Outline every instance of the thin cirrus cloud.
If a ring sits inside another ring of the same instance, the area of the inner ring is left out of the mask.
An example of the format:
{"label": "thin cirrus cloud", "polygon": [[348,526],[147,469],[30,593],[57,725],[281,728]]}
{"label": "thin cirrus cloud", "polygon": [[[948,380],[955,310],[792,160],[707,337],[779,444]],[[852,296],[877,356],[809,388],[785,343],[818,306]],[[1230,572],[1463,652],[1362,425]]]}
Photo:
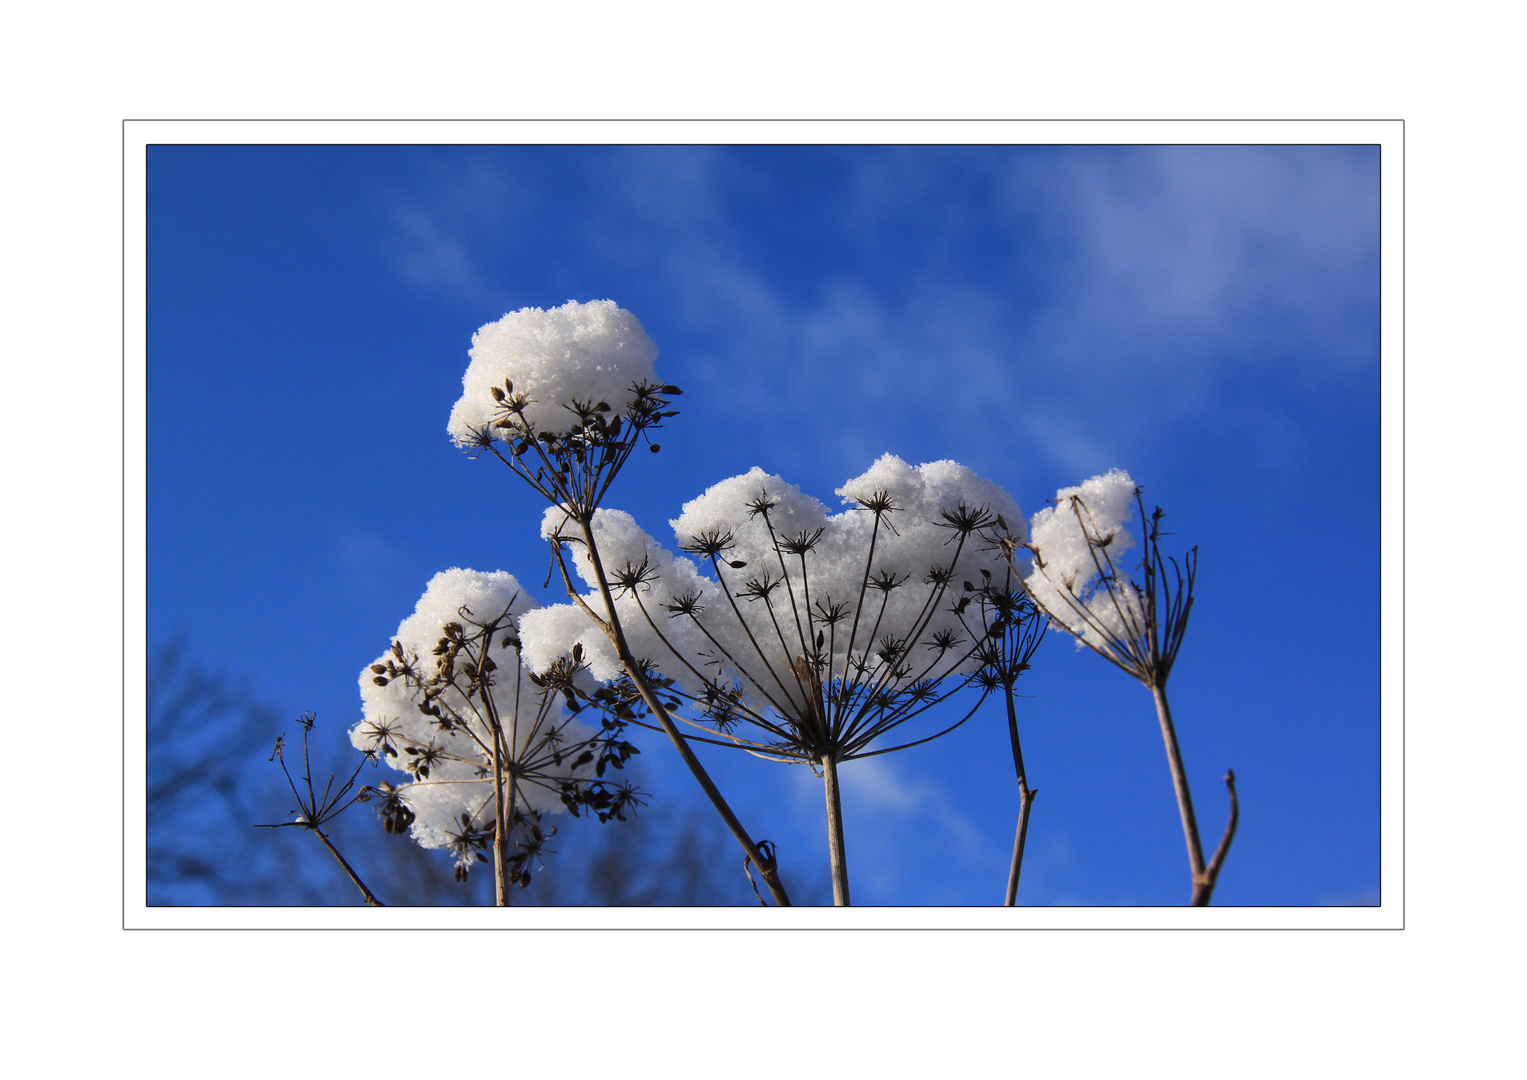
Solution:
{"label": "thin cirrus cloud", "polygon": [[[915,854],[919,844],[935,845],[944,856],[965,867],[985,867],[993,863],[994,853],[978,827],[958,806],[943,786],[887,755],[848,762],[841,767],[842,800],[849,858],[855,880],[867,898],[905,888],[921,865]],[[821,781],[805,768],[790,767],[790,782],[796,814],[803,824],[820,828],[824,797]],[[958,889],[953,894],[936,896],[930,903],[970,902]],[[815,840],[815,828],[803,828],[803,833]]]}
{"label": "thin cirrus cloud", "polygon": [[[667,306],[663,317],[686,334],[695,377],[746,397],[765,420],[815,432],[814,455],[848,468],[884,449],[882,431],[939,428],[948,453],[974,461],[995,441],[1068,474],[1137,453],[1163,421],[1225,424],[1255,416],[1254,431],[1277,425],[1277,408],[1247,389],[1248,377],[1296,394],[1325,393],[1376,373],[1377,154],[1364,147],[969,148],[823,150],[822,167],[847,168],[847,179],[811,206],[822,224],[822,264],[781,269],[766,250],[771,219],[755,208],[777,180],[755,154],[744,162],[722,148],[599,148],[565,161],[576,197],[548,263],[525,265],[527,218],[558,178],[550,171],[518,168],[513,154],[475,163],[460,177],[439,174],[420,196],[395,203],[392,247],[397,270],[414,286],[467,299],[508,298],[520,277],[572,289],[617,270],[642,281]],[[1110,399],[1131,404],[1100,424],[1099,402]],[[956,393],[927,393],[930,374]]]}
{"label": "thin cirrus cloud", "polygon": [[400,203],[392,208],[392,224],[395,234],[388,245],[394,268],[406,283],[428,293],[449,293],[469,297],[481,297],[492,291],[489,282],[473,256],[461,231],[450,228],[425,210]]}
{"label": "thin cirrus cloud", "polygon": [[454,169],[439,161],[429,162],[419,186],[425,194],[408,194],[394,188],[376,193],[376,204],[384,221],[381,247],[401,280],[426,295],[488,309],[500,301],[505,291],[488,257],[495,240],[534,210],[535,190],[515,182],[509,172],[486,161],[469,162],[465,168]]}
{"label": "thin cirrus cloud", "polygon": [[1321,364],[1369,364],[1377,353],[1361,327],[1377,303],[1378,213],[1377,154],[1344,147],[1182,147],[1139,149],[1125,170],[1112,157],[1068,156],[1042,172],[1034,161],[1022,160],[1009,169],[1003,191],[1010,216],[1037,215],[1056,221],[1069,257],[1065,266],[1065,301],[1046,311],[1036,336],[1056,346],[1062,360],[1079,356],[1090,362],[1179,367],[1201,365],[1211,356],[1234,361],[1249,333],[1281,343],[1321,341]]}

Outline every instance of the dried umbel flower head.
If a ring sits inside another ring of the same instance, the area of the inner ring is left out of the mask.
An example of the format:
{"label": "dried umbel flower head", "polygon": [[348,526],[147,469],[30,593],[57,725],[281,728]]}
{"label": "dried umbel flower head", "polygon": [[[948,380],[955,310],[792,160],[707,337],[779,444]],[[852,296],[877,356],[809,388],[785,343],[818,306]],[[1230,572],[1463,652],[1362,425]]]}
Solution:
{"label": "dried umbel flower head", "polygon": [[[364,719],[349,733],[356,748],[408,776],[406,781],[374,789],[389,832],[408,828],[421,847],[450,849],[459,856],[480,849],[481,836],[491,834],[501,804],[510,821],[521,824],[583,804],[596,811],[615,795],[604,777],[607,767],[619,768],[635,749],[621,740],[622,722],[607,717],[597,731],[574,717],[589,701],[579,690],[580,682],[593,686],[575,660],[553,682],[537,677],[521,665],[519,619],[536,606],[512,575],[451,568],[434,576],[412,615],[403,621],[389,649],[361,673]],[[495,748],[505,787],[495,791]]]}
{"label": "dried umbel flower head", "polygon": [[[1128,553],[1136,542],[1126,525],[1136,509],[1145,521],[1141,492],[1126,472],[1116,469],[1073,487],[1059,490],[1052,506],[1034,515],[1028,548],[1033,566],[1023,580],[1028,593],[1055,624],[1148,686],[1164,686],[1185,632],[1196,571],[1196,548],[1188,551],[1183,564],[1161,555],[1159,543],[1162,512],[1159,508],[1148,519],[1145,550],[1138,560]],[[1131,577],[1130,569],[1138,567],[1138,578]]]}
{"label": "dried umbel flower head", "polygon": [[479,330],[473,341],[472,362],[463,378],[464,393],[453,408],[449,428],[453,441],[477,455],[491,453],[552,504],[564,507],[575,520],[587,520],[630,455],[643,443],[654,453],[660,449],[649,433],[678,412],[667,407],[680,388],[657,382],[652,366],[658,351],[635,318],[609,300],[580,304],[573,302],[548,312],[527,307]]}
{"label": "dried umbel flower head", "polygon": [[1032,599],[1055,623],[1152,691],[1177,799],[1193,878],[1192,905],[1208,904],[1238,824],[1238,804],[1233,770],[1224,775],[1231,803],[1226,829],[1211,860],[1205,861],[1187,777],[1165,688],[1183,640],[1193,601],[1198,549],[1189,549],[1181,564],[1160,552],[1162,509],[1156,507],[1145,528],[1144,549],[1132,575],[1123,568],[1134,539],[1125,527],[1133,507],[1146,521],[1141,492],[1126,473],[1118,469],[1057,493],[1054,506],[1035,515],[1031,542],[1025,545],[1032,557],[1032,569],[1023,582]]}
{"label": "dried umbel flower head", "polygon": [[[673,555],[620,511],[600,510],[590,522],[608,579],[628,583],[614,600],[632,652],[652,659],[673,698],[687,701],[707,731],[767,756],[816,762],[826,755],[840,761],[896,748],[872,746],[884,733],[930,708],[970,681],[980,666],[986,628],[963,583],[1004,567],[1003,558],[979,534],[999,513],[1021,522],[1017,505],[998,487],[951,461],[913,467],[888,454],[837,492],[851,508],[836,515],[797,487],[758,469],[722,482],[688,504],[673,525],[680,547],[693,558]],[[595,678],[616,679],[622,668],[603,633],[572,605],[557,605],[529,614],[522,625],[527,663],[540,670],[579,646]],[[566,525],[567,514],[553,507],[544,518],[543,531],[589,586],[598,581],[585,544]],[[741,722],[758,729],[752,738],[734,734]]]}
{"label": "dried umbel flower head", "polygon": [[359,763],[348,778],[336,784],[336,778],[332,773],[326,782],[316,783],[312,772],[309,737],[315,725],[315,714],[309,711],[294,720],[302,729],[302,773],[300,783],[287,766],[284,736],[278,736],[270,760],[278,762],[297,804],[292,820],[273,825],[257,826],[268,828],[297,828],[313,833],[333,856],[360,891],[368,905],[382,906],[382,902],[374,895],[324,832],[324,828],[354,803],[368,801],[376,792],[367,786],[355,791],[355,782],[366,762]]}

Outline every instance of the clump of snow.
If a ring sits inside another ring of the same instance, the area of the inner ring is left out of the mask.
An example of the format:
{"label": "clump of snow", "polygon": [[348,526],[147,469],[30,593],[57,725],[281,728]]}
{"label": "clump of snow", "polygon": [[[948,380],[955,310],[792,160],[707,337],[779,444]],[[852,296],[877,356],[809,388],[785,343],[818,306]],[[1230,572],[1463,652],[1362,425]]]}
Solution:
{"label": "clump of snow", "polygon": [[[438,701],[444,712],[466,719],[466,725],[443,729],[436,717],[420,712],[421,689],[408,678],[379,676],[370,664],[359,676],[364,718],[348,733],[355,748],[378,753],[379,760],[405,774],[398,784],[414,817],[412,837],[425,848],[451,847],[450,833],[460,833],[464,813],[473,827],[491,826],[495,813],[490,732],[480,713],[482,701],[470,701],[454,686],[445,688]],[[505,731],[514,733],[515,757],[521,756],[553,726],[568,744],[592,737],[594,731],[566,715],[559,696],[547,700],[522,669],[515,625],[538,607],[511,574],[454,568],[435,574],[411,615],[403,620],[394,639],[413,668],[428,678],[437,672],[436,646],[447,633],[447,624],[457,623],[467,638],[496,623],[487,655],[495,663],[489,694]],[[564,808],[554,790],[528,783],[519,790],[519,807],[558,814]],[[427,749],[434,752],[427,777],[410,775],[405,768]],[[377,659],[375,665],[399,664],[391,648]]]}
{"label": "clump of snow", "polygon": [[[962,508],[971,512],[985,510],[988,523],[1001,516],[1017,541],[1023,542],[1024,519],[1015,501],[1000,486],[977,475],[974,471],[949,459],[912,467],[892,454],[885,454],[867,471],[837,490],[844,503],[862,505],[879,496],[888,497],[897,509],[888,515],[897,535],[884,540],[884,564],[906,574],[918,574],[948,556],[954,532],[947,515],[957,515]],[[961,571],[977,572],[979,563],[994,571],[1003,562],[999,553],[989,552],[990,557],[961,563]],[[985,546],[973,536],[966,546],[973,549]]]}
{"label": "clump of snow", "polygon": [[490,389],[510,380],[516,393],[529,395],[524,417],[538,431],[565,433],[578,422],[570,407],[575,401],[590,405],[605,401],[617,412],[623,412],[635,398],[629,388],[637,382],[655,382],[654,363],[659,351],[634,315],[608,300],[585,303],[570,302],[554,309],[524,308],[480,328],[474,335],[470,363],[463,377],[463,394],[452,409],[448,430],[457,445],[471,445],[477,432],[488,429],[501,414]]}
{"label": "clump of snow", "polygon": [[614,649],[602,631],[573,603],[546,606],[528,613],[520,622],[523,662],[530,671],[545,672],[558,660],[570,655],[576,646],[581,645],[583,659],[595,679],[603,683],[613,682],[621,676],[623,669]]}
{"label": "clump of snow", "polygon": [[[642,529],[627,512],[604,508],[595,511],[590,525],[606,575],[616,594],[616,608],[630,649],[638,659],[655,659],[672,652],[665,639],[687,657],[703,647],[703,640],[682,622],[670,619],[667,607],[678,596],[693,592],[709,597],[716,584],[702,577],[694,563],[667,550]],[[569,603],[548,606],[528,614],[520,624],[526,665],[533,671],[544,671],[557,660],[571,654],[575,645],[583,645],[583,660],[593,678],[606,684],[620,678],[624,670],[607,638],[576,605]],[[549,507],[544,516],[542,532],[546,539],[558,534],[578,538],[563,549],[589,592],[584,598],[589,607],[603,616],[603,602],[597,591],[597,579],[579,528],[560,507]],[[638,574],[644,579],[635,589],[620,589],[617,584],[622,574]]]}
{"label": "clump of snow", "polygon": [[[823,504],[781,478],[755,467],[747,473],[720,481],[683,506],[680,517],[669,522],[681,546],[692,546],[708,533],[723,534],[730,533],[735,546],[728,558],[755,561],[775,561],[776,538],[794,536],[828,524],[828,510]],[[767,509],[767,522],[762,515],[763,509]]]}
{"label": "clump of snow", "polygon": [[[913,466],[887,454],[837,491],[850,508],[836,514],[795,485],[759,469],[721,481],[685,506],[671,524],[683,556],[667,550],[621,511],[599,509],[589,523],[612,587],[624,575],[630,586],[616,589],[616,609],[632,651],[692,696],[703,697],[707,684],[738,689],[754,712],[800,717],[812,692],[802,672],[806,657],[820,657],[819,679],[898,690],[920,680],[973,670],[978,618],[956,609],[968,578],[980,584],[982,568],[1000,579],[1007,569],[1001,553],[979,535],[1000,513],[1021,541],[1024,521],[1016,504],[999,486],[950,461]],[[527,664],[541,671],[580,644],[593,676],[606,681],[620,674],[612,652],[574,605],[559,605],[528,614],[523,623]],[[551,508],[543,521],[543,538],[560,534],[579,538],[564,549],[586,586],[597,583],[578,527],[561,508]],[[931,643],[941,633],[959,644],[938,648]],[[604,607],[592,591],[585,600],[598,613]]]}
{"label": "clump of snow", "polygon": [[1057,492],[1054,505],[1036,513],[1030,526],[1031,544],[1039,551],[1025,584],[1035,600],[1081,642],[1102,648],[1108,637],[1126,639],[1137,637],[1144,628],[1140,593],[1127,580],[1125,553],[1134,545],[1134,538],[1125,526],[1134,511],[1136,486],[1126,471],[1117,469]]}

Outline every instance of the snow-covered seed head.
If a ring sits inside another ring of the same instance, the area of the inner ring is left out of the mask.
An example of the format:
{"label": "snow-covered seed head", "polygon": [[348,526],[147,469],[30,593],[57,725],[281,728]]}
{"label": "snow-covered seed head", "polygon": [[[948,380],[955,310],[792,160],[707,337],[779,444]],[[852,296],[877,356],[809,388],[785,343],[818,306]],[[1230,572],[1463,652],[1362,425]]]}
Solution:
{"label": "snow-covered seed head", "polygon": [[1108,638],[1129,638],[1131,617],[1139,614],[1139,597],[1128,582],[1118,557],[1133,545],[1133,537],[1125,526],[1136,504],[1137,487],[1126,471],[1115,469],[1074,487],[1060,489],[1050,506],[1036,513],[1031,523],[1029,549],[1033,556],[1032,568],[1024,583],[1030,594],[1061,627],[1095,648],[1106,646]]}
{"label": "snow-covered seed head", "polygon": [[479,442],[505,414],[522,418],[532,432],[563,434],[612,412],[619,415],[641,405],[635,386],[654,384],[657,348],[634,315],[607,299],[585,303],[570,302],[554,309],[524,308],[480,328],[472,338],[471,362],[463,378],[463,394],[452,410],[448,431],[456,444],[467,447]]}
{"label": "snow-covered seed head", "polygon": [[[596,734],[564,711],[561,701],[521,675],[517,621],[536,606],[510,573],[451,569],[434,576],[412,615],[403,621],[387,653],[362,671],[360,682],[364,718],[350,731],[352,745],[407,776],[407,782],[377,788],[385,795],[379,810],[388,833],[409,830],[421,846],[461,852],[491,832],[496,813],[493,786],[494,721],[501,725],[503,755],[524,766],[523,775],[544,775],[553,782],[587,774],[591,770],[552,765],[542,742],[549,732],[564,746],[586,741]],[[516,789],[514,801],[528,812],[559,812],[563,805],[555,791],[540,783],[525,783]]]}
{"label": "snow-covered seed head", "polygon": [[1149,686],[1164,686],[1185,631],[1196,571],[1196,548],[1189,550],[1182,562],[1162,557],[1159,546],[1161,509],[1157,509],[1146,527],[1143,557],[1136,562],[1125,555],[1136,543],[1126,525],[1135,509],[1143,513],[1140,491],[1126,472],[1116,469],[1058,493],[1053,506],[1035,515],[1028,549],[1032,554],[1032,569],[1023,582],[1028,593],[1061,629]]}
{"label": "snow-covered seed head", "polygon": [[[1008,575],[1004,555],[977,534],[997,518],[1023,521],[1017,506],[999,486],[948,460],[913,467],[890,454],[837,491],[847,508],[837,514],[793,484],[759,469],[722,481],[688,504],[672,525],[679,549],[695,558],[675,556],[619,511],[599,510],[589,524],[606,569],[606,580],[620,592],[615,606],[632,652],[654,658],[660,673],[724,735],[745,720],[769,732],[750,745],[784,757],[818,761],[822,752],[851,757],[942,692],[951,690],[981,666],[974,649],[986,636],[985,607],[958,600],[960,579]],[[531,612],[522,623],[527,663],[540,672],[577,644],[585,646],[592,675],[608,682],[622,671],[607,641],[571,604]],[[588,586],[598,585],[592,564],[580,546],[563,550]],[[565,510],[548,512],[542,536],[553,536]]]}

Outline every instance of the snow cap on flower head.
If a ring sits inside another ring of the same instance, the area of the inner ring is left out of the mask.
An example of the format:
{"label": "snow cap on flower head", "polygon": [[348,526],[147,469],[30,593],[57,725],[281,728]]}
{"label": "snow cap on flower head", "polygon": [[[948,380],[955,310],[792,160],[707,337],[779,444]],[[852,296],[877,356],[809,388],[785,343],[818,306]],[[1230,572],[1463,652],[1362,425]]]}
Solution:
{"label": "snow cap on flower head", "polygon": [[[1024,523],[1017,505],[1000,487],[951,461],[913,467],[889,453],[837,491],[850,508],[836,514],[795,485],[759,469],[721,481],[685,505],[672,524],[678,545],[689,557],[668,551],[621,511],[599,509],[590,521],[631,650],[693,695],[703,691],[700,675],[740,687],[747,700],[780,701],[802,656],[820,649],[828,670],[852,681],[880,682],[878,655],[886,640],[908,637],[917,676],[975,667],[968,628],[954,609],[963,579],[1004,572],[1003,556],[981,537],[971,522],[992,522],[999,513],[1021,534]],[[621,671],[603,636],[571,605],[557,605],[529,614],[522,622],[526,666],[540,671],[579,644],[594,676],[607,681]],[[544,517],[542,536],[579,535],[562,508],[551,508]],[[966,644],[930,667],[928,642],[942,631]],[[595,585],[592,567],[581,542],[563,549],[585,584]],[[831,622],[820,621],[835,606],[849,613]],[[948,584],[939,586],[928,575],[940,567]],[[869,665],[863,668],[849,662],[850,640],[853,654]],[[892,507],[877,514],[864,503]],[[623,573],[631,588],[619,588]]]}
{"label": "snow cap on flower head", "polygon": [[[539,607],[511,574],[454,568],[435,574],[418,602],[414,613],[402,621],[394,638],[399,650],[385,652],[359,675],[364,718],[348,733],[356,749],[377,754],[380,761],[401,771],[422,748],[440,751],[427,776],[405,785],[403,796],[413,814],[412,835],[423,848],[449,847],[464,813],[474,826],[493,821],[491,756],[482,749],[492,738],[478,720],[467,720],[473,731],[442,727],[419,709],[419,688],[406,677],[386,675],[387,664],[414,663],[415,669],[433,673],[437,665],[436,647],[452,623],[469,638],[489,624],[499,625],[487,650],[499,673],[491,688],[495,708],[507,729],[517,716],[518,749],[523,751],[536,726],[533,721],[541,707],[541,690],[529,679],[514,676],[521,660],[514,639],[517,620]],[[566,716],[559,698],[549,705],[568,743],[592,736],[592,729]],[[524,796],[531,809],[559,814],[564,808],[556,793],[527,784]],[[463,717],[476,717],[478,703],[466,701],[453,687],[443,692],[439,701]]]}
{"label": "snow cap on flower head", "polygon": [[[1031,543],[1038,553],[1025,585],[1038,602],[1081,641],[1100,647],[1104,640],[1099,628],[1116,637],[1128,639],[1143,622],[1138,595],[1128,581],[1122,556],[1135,542],[1126,525],[1135,506],[1136,485],[1126,471],[1117,469],[1057,492],[1054,505],[1037,512],[1031,523]],[[1094,549],[1106,550],[1105,572],[1110,561],[1120,576],[1110,589],[1099,589],[1099,558]],[[1082,615],[1082,608],[1091,614],[1091,621]]]}
{"label": "snow cap on flower head", "polygon": [[564,433],[579,422],[569,407],[575,402],[591,405],[606,401],[615,412],[622,413],[635,397],[630,391],[632,384],[655,381],[654,363],[659,351],[636,317],[609,299],[582,303],[572,301],[551,310],[527,307],[484,326],[474,333],[470,364],[463,377],[463,394],[452,409],[448,430],[457,445],[468,446],[501,415],[491,388],[503,389],[505,380],[530,399],[523,414],[536,431]]}

